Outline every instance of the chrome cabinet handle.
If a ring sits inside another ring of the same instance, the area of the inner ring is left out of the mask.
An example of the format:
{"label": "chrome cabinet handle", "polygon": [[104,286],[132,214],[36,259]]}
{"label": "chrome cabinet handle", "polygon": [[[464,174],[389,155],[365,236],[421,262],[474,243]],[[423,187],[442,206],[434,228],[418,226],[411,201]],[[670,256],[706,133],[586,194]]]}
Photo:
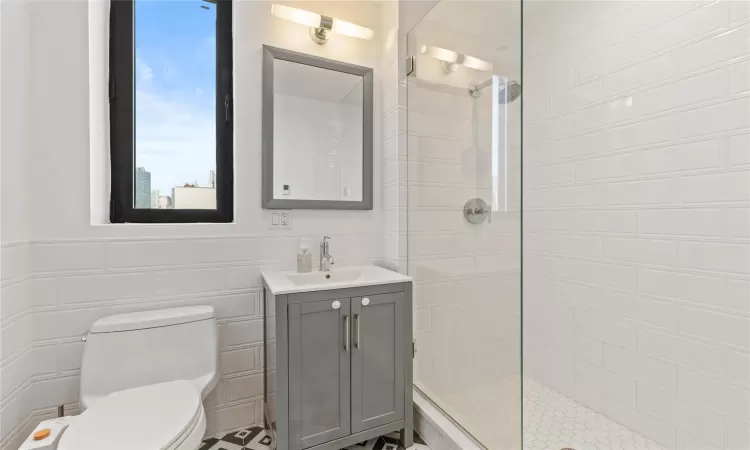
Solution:
{"label": "chrome cabinet handle", "polygon": [[349,336],[350,334],[349,319],[348,315],[344,315],[344,351],[348,352],[349,348]]}
{"label": "chrome cabinet handle", "polygon": [[354,343],[354,347],[357,349],[361,348],[360,347],[360,315],[358,314],[354,314],[354,318],[355,336],[356,338]]}

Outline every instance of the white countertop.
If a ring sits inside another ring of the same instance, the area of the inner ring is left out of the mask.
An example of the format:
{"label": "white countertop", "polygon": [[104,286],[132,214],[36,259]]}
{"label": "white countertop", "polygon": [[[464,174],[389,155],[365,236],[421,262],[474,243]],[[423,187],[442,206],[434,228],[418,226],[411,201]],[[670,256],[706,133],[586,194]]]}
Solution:
{"label": "white countertop", "polygon": [[334,267],[328,273],[315,270],[309,273],[299,273],[295,271],[269,272],[263,272],[262,276],[268,289],[275,295],[279,295],[326,290],[370,286],[397,283],[412,282],[411,277],[386,269],[372,265]]}

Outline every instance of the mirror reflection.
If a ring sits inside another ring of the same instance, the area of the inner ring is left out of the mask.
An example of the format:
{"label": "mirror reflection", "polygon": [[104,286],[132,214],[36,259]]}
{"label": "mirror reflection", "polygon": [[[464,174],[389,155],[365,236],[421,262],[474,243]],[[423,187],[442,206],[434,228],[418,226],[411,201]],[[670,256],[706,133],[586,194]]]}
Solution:
{"label": "mirror reflection", "polygon": [[274,145],[273,184],[273,199],[345,201],[358,202],[363,201],[363,76],[355,75],[279,59],[275,59],[273,71],[274,77],[273,139]]}

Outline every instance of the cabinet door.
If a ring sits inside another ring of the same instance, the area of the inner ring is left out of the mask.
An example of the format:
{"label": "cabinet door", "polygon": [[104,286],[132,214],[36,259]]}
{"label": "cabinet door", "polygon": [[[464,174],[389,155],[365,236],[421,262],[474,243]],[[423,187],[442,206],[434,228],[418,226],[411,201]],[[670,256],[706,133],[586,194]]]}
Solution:
{"label": "cabinet door", "polygon": [[352,432],[354,433],[390,423],[404,418],[404,393],[405,373],[404,352],[403,293],[395,293],[352,298]]}
{"label": "cabinet door", "polygon": [[289,304],[289,376],[290,446],[291,450],[302,449],[350,435],[350,368],[351,332],[350,301],[348,298]]}

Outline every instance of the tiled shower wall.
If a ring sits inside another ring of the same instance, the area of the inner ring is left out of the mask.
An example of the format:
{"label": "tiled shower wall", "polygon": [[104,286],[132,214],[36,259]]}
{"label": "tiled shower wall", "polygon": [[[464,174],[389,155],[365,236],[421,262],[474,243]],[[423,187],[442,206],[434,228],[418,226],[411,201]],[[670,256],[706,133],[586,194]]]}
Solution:
{"label": "tiled shower wall", "polygon": [[[3,198],[2,325],[2,438],[0,448],[13,450],[40,419],[54,416],[57,404],[65,404],[68,412],[76,413],[82,344],[80,338],[95,319],[113,313],[208,303],[216,308],[219,325],[222,381],[206,401],[209,435],[262,422],[262,321],[260,271],[293,268],[300,236],[309,238],[315,259],[320,235],[332,236],[331,250],[338,265],[379,263],[384,259],[380,189],[374,189],[374,211],[292,211],[292,230],[272,230],[270,212],[260,208],[261,156],[260,126],[261,42],[375,68],[375,117],[382,117],[380,90],[380,6],[372,2],[301,2],[289,4],[362,24],[376,30],[376,39],[370,42],[341,37],[322,47],[309,40],[307,28],[271,17],[269,1],[235,1],[235,116],[239,125],[235,130],[235,223],[184,225],[92,225],[89,212],[92,190],[103,188],[90,181],[89,167],[93,151],[103,151],[90,136],[88,4],[83,2],[29,2],[30,22],[22,33],[30,37],[29,66],[30,99],[19,93],[18,105],[6,102],[6,4],[15,2],[3,2],[3,104],[2,192]],[[20,127],[31,135],[18,153],[6,152],[6,107],[30,104],[34,128]],[[375,120],[374,184],[382,184],[381,123]],[[14,200],[30,219],[18,224],[12,221]],[[26,153],[33,165],[27,170],[16,160],[5,160],[8,155],[21,158]],[[14,182],[13,173],[25,173],[29,181]],[[15,295],[23,285],[30,295]],[[26,230],[21,234],[5,235],[10,230]],[[17,379],[20,390],[8,384]],[[20,272],[8,268],[30,267]]]}
{"label": "tiled shower wall", "polygon": [[[518,308],[519,304],[520,228],[518,212],[503,213],[494,211],[491,224],[473,225],[465,220],[462,212],[464,203],[471,198],[491,199],[489,156],[489,95],[477,100],[480,106],[473,111],[473,99],[466,90],[450,89],[441,92],[439,87],[409,79],[409,131],[408,142],[409,236],[408,241],[409,273],[415,280],[417,350],[417,380],[435,395],[446,396],[517,373],[519,324]],[[473,147],[472,140],[472,121],[481,122],[480,150]],[[496,353],[498,357],[486,357]]]}
{"label": "tiled shower wall", "polygon": [[[477,2],[445,1],[439,3],[408,35],[408,54],[415,56],[415,71],[407,80],[407,137],[408,157],[401,166],[408,176],[408,270],[414,281],[417,350],[415,364],[415,384],[445,411],[491,448],[513,448],[519,445],[520,395],[520,102],[508,105],[508,134],[501,144],[499,156],[508,151],[508,211],[494,210],[490,221],[480,224],[470,224],[463,216],[464,204],[474,197],[492,203],[492,91],[488,87],[478,99],[469,95],[469,84],[486,82],[493,73],[516,79],[520,76],[520,56],[518,40],[499,39],[495,23],[452,20],[471,10],[474,16],[513,15],[514,10],[499,2]],[[493,64],[493,72],[485,72],[459,66],[455,72],[445,71],[440,61],[421,53],[422,45],[441,47],[489,61]],[[488,400],[491,387],[502,394],[486,408],[466,399],[478,395]],[[499,42],[508,45],[508,50],[498,50]],[[504,177],[499,181],[503,192],[506,185]]]}
{"label": "tiled shower wall", "polygon": [[525,10],[524,35],[524,166],[525,374],[602,413],[670,449],[750,449],[750,183],[750,26],[750,2],[721,0],[712,2],[529,2]]}

